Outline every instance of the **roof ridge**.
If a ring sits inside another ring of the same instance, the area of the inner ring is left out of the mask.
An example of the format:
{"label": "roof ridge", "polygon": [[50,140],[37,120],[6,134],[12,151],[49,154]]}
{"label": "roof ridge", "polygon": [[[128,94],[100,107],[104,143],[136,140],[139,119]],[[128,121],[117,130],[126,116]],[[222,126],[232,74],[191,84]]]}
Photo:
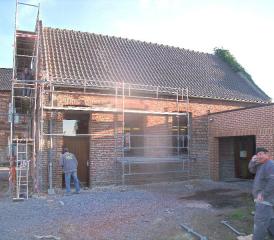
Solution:
{"label": "roof ridge", "polygon": [[125,37],[110,35],[106,34],[98,33],[83,31],[79,31],[72,29],[57,28],[47,27],[43,27],[43,29],[48,29],[65,31],[83,33],[100,36],[112,38],[118,39],[122,39],[128,41],[133,41],[135,42],[148,44],[156,46],[168,48],[173,49],[177,49],[189,52],[192,52],[205,55],[212,55],[214,56],[216,54],[204,52],[196,50],[187,49],[182,47],[169,45],[168,44],[164,44],[153,42],[136,39],[129,38]]}

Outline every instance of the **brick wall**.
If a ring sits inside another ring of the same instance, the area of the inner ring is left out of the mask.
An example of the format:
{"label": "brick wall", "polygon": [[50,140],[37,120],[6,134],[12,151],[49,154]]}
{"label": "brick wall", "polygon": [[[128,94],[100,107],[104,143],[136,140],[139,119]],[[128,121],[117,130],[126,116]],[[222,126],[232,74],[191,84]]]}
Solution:
{"label": "brick wall", "polygon": [[253,108],[249,108],[241,110],[224,112],[224,113],[211,114],[208,119],[209,123],[209,149],[210,153],[209,157],[210,161],[210,174],[213,179],[217,180],[220,178],[219,173],[219,166],[220,162],[219,155],[219,137],[238,136],[245,136],[252,135],[256,136],[256,146],[263,146],[267,148],[273,156],[274,152],[274,141],[273,137],[274,129],[273,130],[274,122],[274,105],[268,105],[266,106]]}
{"label": "brick wall", "polygon": [[[53,187],[56,188],[62,188],[62,170],[59,166],[60,155],[62,151],[63,141],[63,136],[56,136],[52,135],[52,144],[53,148],[51,150],[51,136],[44,136],[42,142],[42,150],[40,154],[39,162],[37,163],[38,179],[37,183],[37,187],[39,191],[46,191],[49,187],[49,160],[51,155],[53,174],[52,173]],[[55,113],[51,116],[49,113],[44,113],[44,119],[43,130],[45,134],[49,134],[49,129],[50,119],[52,119],[53,134],[59,134],[63,132],[62,127],[63,129],[62,122],[63,118],[61,113]]]}
{"label": "brick wall", "polygon": [[[218,155],[218,141],[215,137],[208,140],[208,113],[230,110],[251,105],[247,103],[233,102],[217,100],[201,99],[191,99],[189,107],[191,114],[191,157],[192,161],[191,166],[191,178],[206,178],[211,177],[216,178],[216,174],[209,174],[219,170],[219,163],[209,157],[213,155]],[[106,113],[98,112],[96,113],[91,113],[89,128],[89,133],[95,133],[102,134],[106,133],[112,135],[107,137],[90,136],[90,185],[92,185],[121,182],[121,165],[117,164],[115,156],[121,156],[121,148],[115,152],[114,125],[115,123],[118,136],[122,129],[121,114],[116,116],[111,113]],[[115,98],[107,96],[102,96],[96,95],[86,96],[81,94],[73,95],[69,93],[56,94],[54,102],[56,106],[95,106],[115,107]],[[125,108],[132,109],[152,111],[177,111],[177,106],[174,100],[156,100],[146,99],[130,98],[125,100]],[[145,129],[146,133],[167,134],[171,133],[172,118],[164,116],[155,115],[145,117]],[[38,188],[45,190],[48,188],[48,177],[49,137],[45,137],[43,143],[43,148],[41,161],[37,164]],[[53,181],[54,187],[61,187],[62,179],[61,170],[58,165],[59,156],[63,142],[61,137],[53,137]],[[0,135],[5,137],[0,139],[0,161],[6,159],[7,139],[9,133],[6,115],[0,115]],[[256,138],[257,142],[266,146],[269,144],[266,139],[273,139],[272,129],[268,128],[264,128]],[[158,138],[156,142],[148,139],[144,139],[145,146],[161,145],[172,146],[171,139],[165,138],[162,139]],[[145,156],[158,156],[169,155],[171,150],[167,148],[156,151],[151,148],[147,148],[145,152]],[[9,93],[0,92],[1,96],[0,110],[3,114],[8,112]],[[55,114],[54,121],[54,131],[57,133],[62,133],[62,114]],[[268,121],[255,115],[255,122],[262,121],[265,126]],[[179,107],[180,112],[186,110],[185,105],[181,103]],[[117,99],[117,107],[122,107],[122,99]],[[116,145],[121,145],[121,135],[117,137]],[[48,132],[48,127],[45,120],[44,128],[44,132]],[[255,128],[259,125],[247,124],[250,128]],[[235,125],[240,124],[241,120],[236,120]],[[210,154],[209,149],[208,141],[210,144]],[[48,116],[44,118],[48,120]],[[222,126],[221,122],[218,126]]]}
{"label": "brick wall", "polygon": [[224,138],[220,139],[219,144],[219,150],[221,154],[219,154],[220,167],[219,170],[220,178],[221,180],[224,179],[234,178],[235,176],[235,158],[234,153],[235,155],[234,148],[234,138],[233,138],[227,137],[229,138]]}
{"label": "brick wall", "polygon": [[[274,119],[273,114],[272,107],[267,107],[263,112],[265,118],[258,114],[253,114],[250,121],[245,120],[251,118],[250,113],[254,110],[244,110],[240,117],[235,117],[233,112],[227,113],[221,113],[225,116],[222,120],[222,115],[212,114],[209,116],[216,118],[208,128],[208,112],[212,113],[246,107],[253,104],[228,101],[204,99],[190,99],[189,109],[191,113],[191,140],[190,144],[191,154],[191,178],[211,178],[218,179],[219,163],[217,159],[219,148],[218,136],[230,136],[233,130],[234,136],[247,135],[252,135],[259,126],[266,126],[255,133],[257,144],[266,146],[272,151],[274,150],[270,142],[273,141],[272,126],[269,127],[269,119]],[[90,118],[89,129],[89,133],[95,133],[102,134],[106,133],[112,135],[107,137],[90,136],[90,186],[101,184],[121,182],[121,165],[117,164],[115,156],[121,156],[121,148],[115,151],[115,141],[117,146],[122,146],[121,138],[122,124],[122,114],[115,115],[112,113],[92,112]],[[92,95],[88,96],[80,94],[60,93],[55,95],[54,100],[55,106],[93,106],[115,107],[115,98],[108,96]],[[125,101],[125,108],[130,109],[165,112],[163,111],[177,111],[177,106],[174,100],[162,100],[127,98]],[[157,133],[169,134],[172,124],[171,117],[155,115],[145,117],[145,131],[152,134]],[[48,149],[49,137],[44,137],[43,148],[41,161],[37,165],[37,169],[38,183],[39,187],[45,191],[48,187]],[[63,143],[62,137],[53,137],[54,146],[53,153],[53,181],[54,187],[61,187],[62,179],[61,170],[58,165],[59,157]],[[0,111],[6,113],[8,112],[9,93],[0,92],[1,97]],[[7,116],[4,117],[0,116],[0,136],[8,136],[9,131],[7,121]],[[169,155],[171,150],[163,149],[156,151],[149,147],[144,154],[147,156],[154,156]],[[156,141],[144,140],[146,146],[161,145],[171,146],[171,139],[164,138]],[[54,121],[54,131],[57,133],[62,133],[62,114],[55,114]],[[7,137],[0,138],[0,154],[3,160],[3,152],[7,145]],[[186,105],[180,102],[179,111],[186,111]],[[122,99],[117,99],[117,107],[122,108]],[[114,128],[115,123],[118,136],[116,142]],[[235,119],[233,124],[229,125],[227,119]],[[44,132],[49,132],[46,122],[44,125]],[[45,120],[50,116],[45,116]]]}
{"label": "brick wall", "polygon": [[[153,116],[146,116],[145,119],[144,133],[150,136],[148,136],[144,138],[144,156],[147,157],[160,157],[171,156],[172,154],[172,136],[171,138],[172,130],[172,116],[163,116],[155,115]],[[157,137],[156,138],[157,135],[161,135]]]}
{"label": "brick wall", "polygon": [[[112,113],[91,113],[90,116],[89,132],[92,134],[90,138],[90,162],[89,166],[90,174],[90,186],[105,184],[112,184],[116,183],[121,182],[121,167],[116,160],[116,157],[121,157],[122,148],[121,150],[122,143],[121,140],[122,123],[122,119],[121,115],[117,115]],[[114,140],[117,135],[116,141]]]}
{"label": "brick wall", "polygon": [[[209,141],[212,141],[212,145],[219,144],[212,139],[208,139],[208,114],[218,112],[246,107],[253,105],[249,103],[234,102],[228,101],[215,100],[203,99],[190,99],[190,112],[192,113],[191,132],[191,155],[193,160],[191,166],[191,178],[210,178],[211,176],[210,174],[211,168],[209,160],[210,159],[209,150]],[[218,149],[217,147],[216,154],[218,154]]]}
{"label": "brick wall", "polygon": [[8,143],[9,131],[8,114],[9,104],[10,94],[7,92],[0,92],[0,136],[0,163],[8,162],[9,161],[7,157],[8,155]]}
{"label": "brick wall", "polygon": [[[121,178],[120,173],[121,169],[115,160],[115,154],[120,155],[120,151],[115,152],[114,127],[115,121],[115,115],[112,113],[92,112],[90,118],[89,131],[92,135],[95,133],[99,135],[90,137],[90,186],[101,184],[120,182]],[[222,111],[235,109],[252,105],[249,103],[204,99],[191,99],[189,107],[191,114],[191,160],[191,178],[209,178],[211,168],[209,158],[208,131],[208,112],[212,113]],[[59,93],[55,95],[54,102],[58,107],[67,106],[90,106],[95,107],[102,106],[107,108],[115,106],[115,98],[108,96],[92,95],[86,96],[81,94]],[[165,112],[166,111],[177,111],[177,106],[175,101],[169,100],[161,100],[130,98],[126,98],[125,103],[125,109],[130,109]],[[145,133],[169,133],[172,123],[170,117],[155,115],[145,117]],[[168,155],[170,150],[162,149],[158,152],[148,148],[145,154],[147,156],[155,156]],[[145,145],[160,144],[171,146],[171,139],[158,139],[154,143],[145,138]],[[122,129],[121,122],[121,114],[116,117],[120,119],[116,123],[116,129],[120,134]],[[181,103],[179,107],[180,111],[186,111],[186,105]],[[117,99],[117,107],[122,108],[122,99]],[[103,136],[103,134],[110,134],[110,136]],[[121,144],[121,138],[118,137],[120,143],[115,144]]]}

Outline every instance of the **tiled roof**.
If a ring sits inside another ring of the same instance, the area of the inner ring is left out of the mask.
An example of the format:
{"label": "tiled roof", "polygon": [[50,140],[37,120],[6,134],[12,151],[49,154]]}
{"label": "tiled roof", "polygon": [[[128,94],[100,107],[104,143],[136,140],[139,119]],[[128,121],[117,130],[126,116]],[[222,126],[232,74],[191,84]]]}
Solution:
{"label": "tiled roof", "polygon": [[121,82],[177,88],[188,87],[190,96],[195,97],[199,97],[256,102],[269,102],[270,98],[253,83],[245,79],[235,72],[224,62],[216,55],[192,51],[184,49],[138,41],[77,31],[56,29],[43,27],[43,60],[48,70],[50,79],[62,80],[64,84],[68,84],[73,81],[79,79],[87,79],[99,82],[106,81]]}
{"label": "tiled roof", "polygon": [[13,72],[12,68],[0,68],[0,91],[4,91],[11,90],[11,81]]}

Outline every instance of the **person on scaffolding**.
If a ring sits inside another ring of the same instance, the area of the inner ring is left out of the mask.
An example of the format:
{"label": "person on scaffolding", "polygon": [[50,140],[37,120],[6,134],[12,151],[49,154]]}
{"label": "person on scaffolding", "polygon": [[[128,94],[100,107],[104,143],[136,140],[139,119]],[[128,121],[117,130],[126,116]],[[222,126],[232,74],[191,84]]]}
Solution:
{"label": "person on scaffolding", "polygon": [[[31,71],[28,67],[25,67],[22,73],[20,74],[19,79],[20,80],[24,81],[26,83],[31,83],[28,81],[33,80],[35,79],[33,79],[33,75]],[[24,87],[22,91],[22,96],[30,96],[30,89],[27,84],[27,86]]]}
{"label": "person on scaffolding", "polygon": [[254,224],[253,240],[263,240],[269,234],[273,237],[270,239],[274,239],[274,208],[273,210],[274,202],[274,162],[271,158],[269,154],[267,149],[261,147],[256,149],[256,155],[253,156],[249,164],[249,171],[256,174],[254,181],[253,189],[253,193],[254,199],[256,205],[255,209]]}
{"label": "person on scaffolding", "polygon": [[76,194],[80,193],[80,188],[79,181],[77,175],[77,169],[78,163],[76,158],[75,155],[69,152],[68,148],[64,147],[63,150],[62,155],[61,155],[59,164],[62,168],[65,175],[66,194],[66,195],[70,195],[70,189],[71,177],[72,177],[74,181],[75,191]]}

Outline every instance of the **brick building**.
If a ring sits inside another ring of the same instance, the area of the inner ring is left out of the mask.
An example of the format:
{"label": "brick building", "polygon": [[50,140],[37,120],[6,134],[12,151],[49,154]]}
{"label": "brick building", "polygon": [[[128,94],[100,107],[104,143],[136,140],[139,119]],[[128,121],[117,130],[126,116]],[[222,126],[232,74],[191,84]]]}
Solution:
{"label": "brick building", "polygon": [[8,153],[8,146],[9,128],[8,115],[7,113],[9,109],[10,96],[11,86],[12,73],[12,69],[2,68],[0,68],[0,120],[0,163],[3,163],[8,162],[8,157],[7,159]]}
{"label": "brick building", "polygon": [[[216,55],[191,51],[174,47],[88,33],[49,28],[40,26],[40,40],[36,75],[40,82],[37,90],[39,106],[37,112],[37,130],[40,134],[33,163],[32,174],[37,190],[47,190],[49,183],[49,176],[52,170],[53,188],[62,186],[62,174],[57,162],[63,145],[68,146],[78,157],[79,165],[78,174],[82,183],[89,186],[127,182],[147,181],[167,179],[208,178],[219,179],[219,167],[216,144],[217,131],[213,132],[216,117],[213,113],[251,107],[269,103],[270,99],[261,89],[241,74],[235,72]],[[1,90],[1,112],[8,112],[8,102],[2,105],[2,97],[7,99],[9,92]],[[209,121],[208,117],[214,117],[213,123]],[[5,130],[1,123],[0,131]],[[1,77],[3,82],[9,81]]]}
{"label": "brick building", "polygon": [[274,123],[273,119],[274,113],[274,104],[269,104],[265,106],[252,107],[221,112],[217,113],[209,114],[208,118],[209,126],[209,150],[210,156],[209,156],[211,168],[211,178],[217,180],[236,177],[239,178],[249,178],[253,176],[247,171],[247,164],[255,152],[256,146],[262,146],[267,148],[273,156],[274,152],[273,135]]}

